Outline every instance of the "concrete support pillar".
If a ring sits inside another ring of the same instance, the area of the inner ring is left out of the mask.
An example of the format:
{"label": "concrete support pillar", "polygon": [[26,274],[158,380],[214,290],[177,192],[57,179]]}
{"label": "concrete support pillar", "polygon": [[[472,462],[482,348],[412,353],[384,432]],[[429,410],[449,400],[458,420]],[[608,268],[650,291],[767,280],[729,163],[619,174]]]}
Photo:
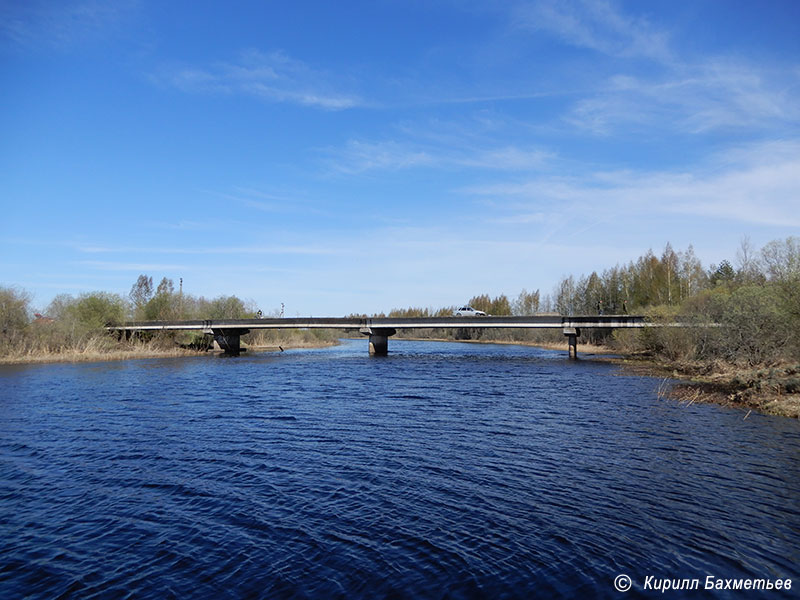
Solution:
{"label": "concrete support pillar", "polygon": [[239,356],[241,352],[241,347],[240,336],[250,332],[246,329],[214,329],[213,334],[215,342],[226,355],[233,356]]}
{"label": "concrete support pillar", "polygon": [[388,356],[388,336],[372,334],[369,337],[369,354],[375,356]]}
{"label": "concrete support pillar", "polygon": [[577,335],[568,335],[568,341],[569,355],[570,359],[577,359]]}
{"label": "concrete support pillar", "polygon": [[572,359],[577,359],[577,339],[580,334],[580,328],[564,328],[563,333],[568,338],[569,358]]}
{"label": "concrete support pillar", "polygon": [[363,328],[359,331],[364,335],[369,335],[369,354],[373,356],[388,356],[388,338],[396,333],[396,330],[392,328]]}

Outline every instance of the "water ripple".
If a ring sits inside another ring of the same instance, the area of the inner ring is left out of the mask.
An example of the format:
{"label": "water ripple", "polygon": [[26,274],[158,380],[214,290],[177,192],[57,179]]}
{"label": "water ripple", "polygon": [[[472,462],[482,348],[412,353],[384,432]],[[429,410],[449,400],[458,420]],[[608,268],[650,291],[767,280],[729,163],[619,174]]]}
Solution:
{"label": "water ripple", "polygon": [[247,356],[237,360],[185,359],[135,361],[111,365],[56,365],[0,369],[0,595],[4,598],[135,598],[240,597],[337,598],[614,597],[613,576],[625,571],[641,583],[645,577],[797,577],[800,560],[800,428],[795,421],[752,415],[744,422],[738,412],[714,406],[682,406],[658,399],[652,379],[620,375],[607,365],[582,361],[570,363],[560,353],[520,347],[392,341],[392,356],[370,360],[361,340],[330,349]]}

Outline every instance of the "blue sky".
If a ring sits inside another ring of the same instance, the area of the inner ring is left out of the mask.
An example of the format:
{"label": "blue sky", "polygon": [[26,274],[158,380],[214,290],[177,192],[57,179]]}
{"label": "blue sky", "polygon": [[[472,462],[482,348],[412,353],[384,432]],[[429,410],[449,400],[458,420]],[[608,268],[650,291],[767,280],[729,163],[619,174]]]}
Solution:
{"label": "blue sky", "polygon": [[517,295],[522,288],[549,293],[561,276],[601,270],[671,244],[678,250],[691,244],[704,265],[733,257],[744,235],[758,248],[770,240],[800,234],[800,2],[711,0],[685,2],[549,1],[448,1],[297,2],[0,1],[0,284],[26,288],[42,308],[57,294],[102,290],[126,294],[140,273],[184,281],[184,291],[208,297],[231,293],[253,301],[267,314],[285,302],[287,315],[333,316],[410,306],[437,307],[461,303],[478,293]]}

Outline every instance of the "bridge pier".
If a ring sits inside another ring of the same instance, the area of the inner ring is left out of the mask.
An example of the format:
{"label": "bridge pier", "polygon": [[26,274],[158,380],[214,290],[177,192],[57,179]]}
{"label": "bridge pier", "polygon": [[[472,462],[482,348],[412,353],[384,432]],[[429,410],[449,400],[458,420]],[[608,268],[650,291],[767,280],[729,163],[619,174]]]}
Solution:
{"label": "bridge pier", "polygon": [[569,358],[572,359],[577,359],[577,338],[580,334],[580,328],[564,328],[563,331],[564,335],[568,338]]}
{"label": "bridge pier", "polygon": [[388,338],[396,333],[396,330],[392,328],[360,328],[360,334],[369,336],[369,354],[373,356],[388,356]]}
{"label": "bridge pier", "polygon": [[141,332],[137,330],[125,329],[118,329],[117,332],[118,341],[122,341],[129,342],[133,339],[138,339],[142,337]]}
{"label": "bridge pier", "polygon": [[226,355],[233,356],[239,356],[241,352],[241,347],[240,336],[249,333],[249,329],[213,329],[212,334],[216,342]]}

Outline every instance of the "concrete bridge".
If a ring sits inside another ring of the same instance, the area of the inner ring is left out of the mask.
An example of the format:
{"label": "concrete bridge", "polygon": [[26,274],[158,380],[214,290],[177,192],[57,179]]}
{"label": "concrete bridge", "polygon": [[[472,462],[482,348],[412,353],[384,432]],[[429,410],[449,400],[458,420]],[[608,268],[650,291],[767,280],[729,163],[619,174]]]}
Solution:
{"label": "concrete bridge", "polygon": [[106,328],[128,336],[137,331],[165,331],[176,330],[199,331],[212,336],[222,349],[229,355],[237,355],[241,352],[240,338],[251,331],[259,329],[326,329],[357,330],[362,334],[369,337],[369,351],[371,355],[385,356],[388,352],[388,338],[396,333],[398,329],[481,328],[561,329],[567,338],[570,358],[577,358],[577,339],[582,329],[601,328],[639,328],[651,326],[642,316],[614,315],[599,315],[563,317],[559,315],[533,315],[525,316],[447,317],[393,318],[345,318],[327,317],[168,321],[129,322],[124,325]]}

